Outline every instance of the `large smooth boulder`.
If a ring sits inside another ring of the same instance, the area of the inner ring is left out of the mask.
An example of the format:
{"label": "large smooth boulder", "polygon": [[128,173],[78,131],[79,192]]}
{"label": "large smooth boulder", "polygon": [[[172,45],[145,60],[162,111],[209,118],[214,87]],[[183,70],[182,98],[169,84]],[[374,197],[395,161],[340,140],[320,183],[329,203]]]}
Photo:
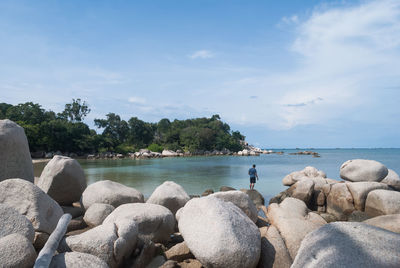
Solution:
{"label": "large smooth boulder", "polygon": [[326,174],[324,172],[317,169],[315,167],[307,166],[307,167],[300,171],[296,171],[291,173],[284,177],[282,181],[284,186],[290,186],[301,180],[313,178],[326,178]]}
{"label": "large smooth boulder", "polygon": [[350,222],[334,222],[326,225],[306,236],[301,244],[299,252],[293,263],[292,268],[315,267],[323,267],[327,268],[334,267],[370,268],[381,267],[398,267],[400,262],[400,256],[399,252],[400,244],[400,235],[389,231],[362,223]]}
{"label": "large smooth boulder", "polygon": [[353,197],[348,188],[346,183],[337,183],[331,185],[329,193],[327,197],[327,212],[333,215],[340,220],[347,220],[348,216],[355,210]]}
{"label": "large smooth boulder", "polygon": [[188,247],[195,257],[206,267],[212,267],[216,268],[221,267],[250,267],[256,267],[259,260],[261,243],[260,233],[257,227],[242,210],[230,202],[226,202],[214,197],[205,197],[190,200],[182,210],[178,226],[181,233]]}
{"label": "large smooth boulder", "polygon": [[219,192],[209,195],[219,199],[226,202],[231,202],[242,210],[254,223],[257,222],[258,216],[258,212],[256,207],[254,203],[247,194],[244,193],[240,191],[233,191]]}
{"label": "large smooth boulder", "polygon": [[37,255],[33,246],[31,242],[24,236],[17,233],[14,233],[1,238],[0,239],[0,267],[31,268],[35,262]]}
{"label": "large smooth boulder", "polygon": [[267,217],[272,225],[276,227],[279,231],[286,244],[286,246],[292,259],[294,259],[300,246],[301,242],[306,235],[325,224],[327,223],[322,217],[315,213],[309,211],[305,203],[299,199],[288,197],[279,204],[275,203],[268,205]]}
{"label": "large smooth boulder", "polygon": [[112,212],[115,208],[109,204],[95,203],[96,204],[92,204],[86,212],[83,218],[87,225],[91,227],[94,227],[102,224],[104,220],[108,215],[112,213]]}
{"label": "large smooth boulder", "polygon": [[265,200],[263,196],[256,190],[252,189],[241,189],[239,190],[247,194],[254,203],[258,210],[261,206],[265,205]]}
{"label": "large smooth boulder", "polygon": [[390,215],[384,215],[365,220],[364,223],[378,227],[384,229],[400,234],[400,214],[394,214]]}
{"label": "large smooth boulder", "polygon": [[83,169],[77,161],[68,157],[56,155],[51,161],[49,161],[43,170],[39,179],[36,185],[61,205],[69,205],[76,201],[79,201],[87,185]]}
{"label": "large smooth boulder", "polygon": [[354,182],[367,181],[373,181],[380,182],[386,177],[388,173],[388,169],[381,163],[374,160],[358,159],[350,160],[343,163],[340,169],[340,177],[345,180]]}
{"label": "large smooth boulder", "polygon": [[97,203],[102,203],[109,204],[115,207],[128,203],[143,203],[144,201],[143,194],[135,189],[113,181],[105,180],[96,182],[88,186],[85,190],[82,195],[82,202],[85,209],[88,209],[92,204]]}
{"label": "large smooth boulder", "polygon": [[167,208],[175,215],[176,211],[185,205],[190,199],[189,195],[186,192],[183,187],[172,181],[165,181],[164,183],[157,187],[147,201],[147,203],[161,205]]}
{"label": "large smooth boulder", "polygon": [[288,195],[294,198],[296,198],[302,200],[307,205],[309,205],[312,197],[313,196],[314,188],[315,183],[311,180],[301,180],[299,181],[298,181],[290,187],[287,191]]}
{"label": "large smooth boulder", "polygon": [[261,253],[260,260],[257,267],[260,268],[290,268],[292,263],[292,259],[284,242],[276,227],[272,225],[269,227],[264,227],[260,228],[261,236]]}
{"label": "large smooth boulder", "polygon": [[18,211],[13,208],[9,206],[4,204],[0,204],[0,238],[6,236],[10,234],[17,233],[25,237],[26,237],[32,244],[34,240],[35,232],[32,224],[25,216],[21,215]]}
{"label": "large smooth boulder", "polygon": [[154,242],[167,242],[174,231],[175,223],[175,219],[170,210],[160,205],[144,203],[132,203],[130,204],[125,204],[118,207],[104,220],[103,224],[114,222],[119,219],[127,219],[134,220],[138,225],[139,237],[143,239],[148,239]]}
{"label": "large smooth boulder", "polygon": [[136,246],[138,238],[138,227],[134,220],[120,219],[113,222],[103,224],[87,231],[81,234],[67,237],[60,242],[59,252],[63,252],[71,250],[73,251],[91,254],[98,257],[108,264],[111,267],[117,267],[125,259],[131,255]]}
{"label": "large smooth boulder", "polygon": [[388,175],[380,182],[383,183],[384,183],[390,186],[394,189],[398,191],[400,191],[400,178],[398,174],[393,170],[392,169],[388,169]]}
{"label": "large smooth boulder", "polygon": [[366,200],[365,209],[366,214],[372,217],[383,215],[396,214],[400,214],[400,192],[388,190],[374,190],[369,193]]}
{"label": "large smooth boulder", "polygon": [[63,214],[63,211],[57,202],[55,201],[34,184],[25,180],[19,179],[10,179],[0,182],[0,203],[2,203],[12,207],[17,210],[20,214],[25,215],[32,223],[36,232],[44,232],[50,234],[55,228],[60,218]]}
{"label": "large smooth boulder", "polygon": [[348,189],[352,195],[354,201],[354,205],[355,209],[362,211],[364,211],[365,207],[365,202],[367,197],[369,193],[370,192],[377,189],[384,189],[388,190],[390,188],[385,184],[377,182],[354,182],[352,183],[346,183],[348,188]]}
{"label": "large smooth boulder", "polygon": [[52,258],[49,268],[81,268],[83,267],[88,268],[107,268],[109,267],[106,262],[95,256],[90,254],[77,252],[67,252],[65,253],[57,254]]}
{"label": "large smooth boulder", "polygon": [[25,134],[24,129],[12,121],[7,119],[5,120],[0,120],[0,181],[12,178],[20,178],[29,181],[33,183],[34,179],[33,166],[28,144],[27,138]]}

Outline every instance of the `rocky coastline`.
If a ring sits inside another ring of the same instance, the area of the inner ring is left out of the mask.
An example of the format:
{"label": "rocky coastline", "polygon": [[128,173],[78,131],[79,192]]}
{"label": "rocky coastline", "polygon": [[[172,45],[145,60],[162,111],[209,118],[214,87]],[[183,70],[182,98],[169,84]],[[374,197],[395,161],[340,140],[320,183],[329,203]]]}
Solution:
{"label": "rocky coastline", "polygon": [[[5,267],[32,267],[37,259],[43,260],[41,250],[48,249],[50,243],[56,250],[49,257],[49,267],[192,267],[389,267],[397,267],[400,262],[400,178],[395,172],[377,161],[361,159],[345,161],[338,172],[343,180],[328,179],[324,172],[313,167],[306,167],[302,170],[293,172],[284,177],[281,182],[289,188],[270,200],[268,206],[258,191],[224,186],[217,192],[207,190],[200,196],[189,196],[183,187],[172,181],[165,181],[155,189],[147,201],[139,190],[111,181],[99,181],[87,186],[84,173],[78,162],[70,157],[56,155],[48,162],[39,178],[34,181],[32,161],[26,137],[22,128],[10,120],[0,120],[0,264]],[[58,233],[65,214],[71,215],[66,222],[66,232]],[[59,243],[53,239],[56,232],[59,237]]]}

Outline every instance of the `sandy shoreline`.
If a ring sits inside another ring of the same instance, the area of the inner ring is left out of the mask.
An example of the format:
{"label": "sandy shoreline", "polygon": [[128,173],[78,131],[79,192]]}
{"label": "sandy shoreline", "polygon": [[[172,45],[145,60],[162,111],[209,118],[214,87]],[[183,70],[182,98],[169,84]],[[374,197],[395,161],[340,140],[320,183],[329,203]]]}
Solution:
{"label": "sandy shoreline", "polygon": [[32,159],[32,163],[34,164],[39,163],[48,162],[52,159]]}

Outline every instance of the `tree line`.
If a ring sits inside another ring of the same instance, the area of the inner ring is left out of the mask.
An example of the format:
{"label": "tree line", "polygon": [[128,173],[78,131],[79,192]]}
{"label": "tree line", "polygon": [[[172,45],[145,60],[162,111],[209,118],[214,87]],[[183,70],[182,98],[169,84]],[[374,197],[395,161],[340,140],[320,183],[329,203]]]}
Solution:
{"label": "tree line", "polygon": [[59,113],[43,109],[39,104],[28,102],[15,105],[0,102],[0,119],[10,119],[23,127],[27,136],[31,152],[43,151],[48,152],[52,151],[71,152],[79,154],[103,152],[107,151],[121,153],[135,152],[143,148],[160,152],[164,149],[194,152],[201,150],[220,150],[227,149],[233,151],[238,151],[242,149],[241,141],[245,138],[239,131],[231,131],[230,126],[222,121],[219,115],[214,115],[210,118],[198,118],[183,120],[170,120],[165,118],[156,123],[149,123],[132,116],[127,122],[115,113],[108,113],[105,118],[95,119],[94,124],[102,133],[97,133],[82,121],[91,112],[88,104],[80,99],[73,99],[71,103],[66,104],[64,110]]}

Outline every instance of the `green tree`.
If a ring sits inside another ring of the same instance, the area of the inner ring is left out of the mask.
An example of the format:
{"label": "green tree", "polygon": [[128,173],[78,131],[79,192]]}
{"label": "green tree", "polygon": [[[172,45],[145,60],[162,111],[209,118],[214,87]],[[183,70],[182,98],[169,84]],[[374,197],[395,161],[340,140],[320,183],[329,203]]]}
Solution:
{"label": "green tree", "polygon": [[150,124],[145,122],[141,120],[136,117],[132,117],[128,122],[129,127],[128,136],[128,140],[130,143],[139,147],[144,147],[148,145],[152,142],[154,135],[153,129],[152,128]]}
{"label": "green tree", "polygon": [[28,103],[19,104],[15,106],[9,107],[6,112],[6,118],[7,118],[15,122],[23,122],[27,124],[39,124],[47,119],[45,111],[39,104],[35,104],[31,102],[26,102]]}
{"label": "green tree", "polygon": [[113,113],[109,113],[106,115],[107,119],[94,119],[95,125],[99,128],[104,128],[102,135],[107,138],[109,138],[107,144],[108,149],[111,150],[126,141],[128,135],[129,129],[128,123],[120,118],[120,116]]}
{"label": "green tree", "polygon": [[58,116],[62,119],[69,120],[73,122],[80,122],[89,114],[91,110],[88,105],[85,101],[82,102],[80,98],[76,99],[72,99],[72,103],[65,104],[65,108],[63,112],[58,114]]}

